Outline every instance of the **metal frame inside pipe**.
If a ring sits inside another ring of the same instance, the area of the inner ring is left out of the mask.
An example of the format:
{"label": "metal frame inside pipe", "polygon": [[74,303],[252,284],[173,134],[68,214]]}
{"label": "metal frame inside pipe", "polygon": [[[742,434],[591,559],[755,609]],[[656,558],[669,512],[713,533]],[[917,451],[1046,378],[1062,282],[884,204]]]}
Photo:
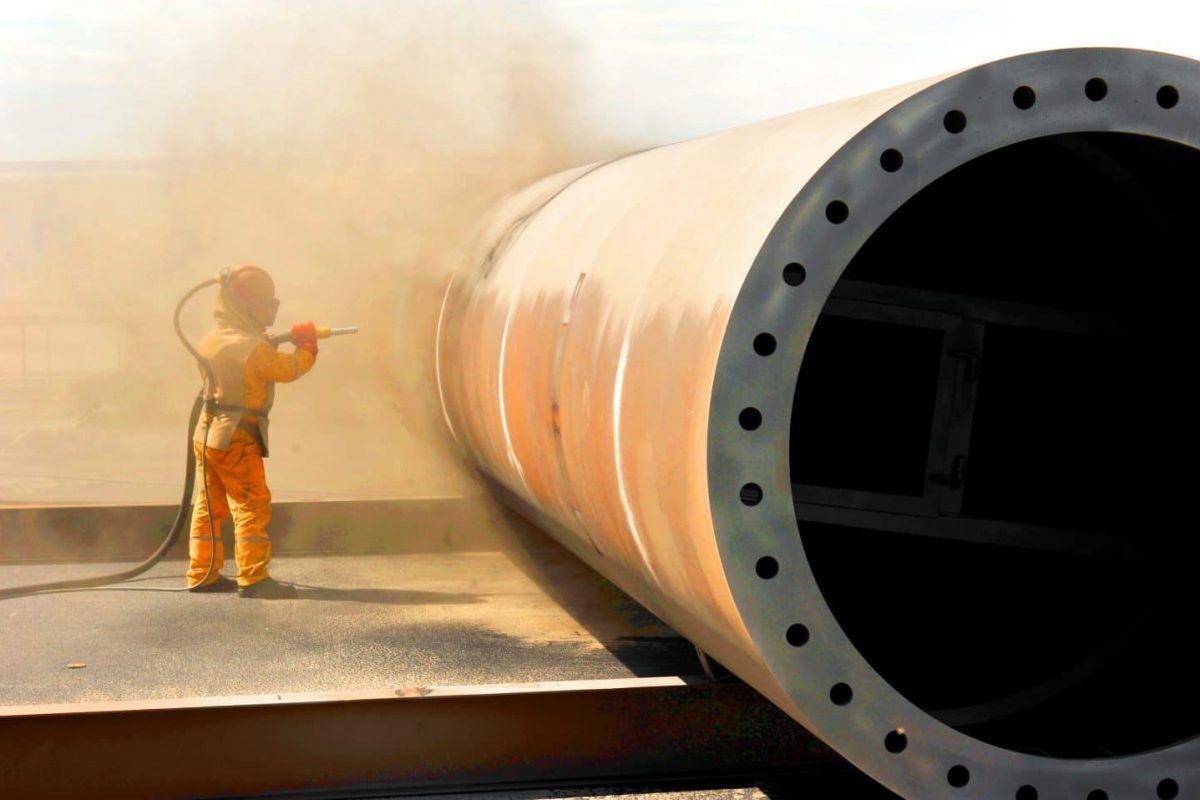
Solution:
{"label": "metal frame inside pipe", "polygon": [[[1060,751],[977,734],[876,668],[878,660],[835,608],[805,540],[809,519],[860,499],[856,519],[931,520],[967,540],[1071,551],[1081,540],[1066,522],[1011,526],[966,520],[963,463],[933,464],[971,437],[960,408],[971,396],[951,385],[980,379],[970,340],[996,320],[1054,328],[1090,325],[1077,307],[1059,319],[1031,299],[914,289],[882,313],[879,292],[846,271],[865,246],[927,190],[1005,152],[1013,170],[1039,141],[1085,161],[1146,218],[1145,230],[1158,230],[1152,189],[1136,177],[1138,162],[1091,155],[1112,138],[1158,143],[1186,161],[1200,146],[1200,62],[1161,53],[1097,48],[1028,54],[551,176],[502,201],[478,232],[478,245],[447,287],[437,328],[437,385],[450,434],[501,494],[591,565],[879,781],[906,798],[1200,798],[1200,739],[1193,728],[1151,745]],[[926,482],[888,507],[871,504],[881,490],[798,492],[796,470],[827,421],[797,415],[798,385],[818,322],[837,305],[851,319],[865,306],[882,325],[921,315],[918,324],[944,333],[936,392],[946,389],[946,436],[930,445]],[[1098,650],[1011,699],[997,714],[1012,714],[1100,671],[1121,647],[1098,642]],[[1010,278],[1035,287],[1042,279],[1013,264]],[[932,509],[916,507],[936,488]],[[961,274],[970,275],[973,258],[962,259]]]}

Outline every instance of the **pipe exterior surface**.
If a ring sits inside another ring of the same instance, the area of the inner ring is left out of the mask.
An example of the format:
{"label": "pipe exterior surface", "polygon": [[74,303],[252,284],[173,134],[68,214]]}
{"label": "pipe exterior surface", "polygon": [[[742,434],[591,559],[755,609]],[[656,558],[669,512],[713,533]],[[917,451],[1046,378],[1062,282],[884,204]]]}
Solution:
{"label": "pipe exterior surface", "polygon": [[708,408],[723,332],[747,271],[778,218],[798,191],[847,138],[897,103],[927,85],[928,81],[875,95],[551,176],[503,203],[487,227],[475,270],[456,278],[447,296],[439,345],[440,382],[450,428],[483,470],[515,498],[570,533],[562,538],[575,552],[665,618],[675,617],[664,606],[681,597],[689,635],[725,663],[769,675],[758,659],[729,590],[714,534],[707,482]]}
{"label": "pipe exterior surface", "polygon": [[[1181,797],[1200,797],[1200,748],[1193,739],[1159,751],[1112,759],[1055,759],[1019,753],[979,741],[937,720],[899,694],[871,668],[836,622],[812,575],[797,530],[788,469],[792,395],[809,335],[835,283],[861,245],[897,208],[937,177],[993,150],[1030,139],[1078,131],[1125,131],[1200,147],[1200,104],[1166,111],[1154,104],[1155,90],[1170,83],[1186,98],[1200,99],[1200,65],[1188,59],[1139,51],[1086,48],[1021,56],[548,177],[503,201],[480,230],[477,251],[447,287],[438,327],[437,380],[447,424],[459,445],[505,497],[553,533],[563,544],[881,782],[907,798],[964,797],[945,777],[957,765],[970,769],[970,796],[1011,797],[1018,785],[1035,784],[1044,797],[1083,797],[1101,787],[1112,797],[1150,797],[1165,776],[1185,787]],[[1035,113],[1013,107],[1013,90],[1026,84],[1038,90]],[[1097,74],[1105,77],[1110,95],[1102,104],[1084,96],[1083,85]],[[900,729],[907,735],[908,748],[899,756],[884,751],[884,734]],[[853,704],[831,702],[831,686],[853,687]],[[885,150],[901,155],[902,167],[884,169]],[[759,411],[761,422],[751,426],[740,415],[746,407]],[[764,556],[778,565],[778,576],[763,573]],[[835,201],[847,206],[843,222],[829,207]],[[966,127],[956,131],[950,112],[962,113]]]}

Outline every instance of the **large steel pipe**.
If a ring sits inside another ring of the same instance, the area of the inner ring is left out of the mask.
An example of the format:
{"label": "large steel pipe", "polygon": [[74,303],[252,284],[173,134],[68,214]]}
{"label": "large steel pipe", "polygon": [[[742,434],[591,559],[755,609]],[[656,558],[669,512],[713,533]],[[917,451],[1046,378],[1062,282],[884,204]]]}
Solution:
{"label": "large steel pipe", "polygon": [[1200,171],[1200,63],[1141,50],[1085,49],[1026,55],[553,176],[507,199],[483,227],[476,252],[447,288],[437,334],[438,387],[451,434],[500,491],[585,560],[885,785],[907,798],[1200,798],[1200,727],[1194,655],[1194,523],[1187,523],[1196,434],[1192,380]]}

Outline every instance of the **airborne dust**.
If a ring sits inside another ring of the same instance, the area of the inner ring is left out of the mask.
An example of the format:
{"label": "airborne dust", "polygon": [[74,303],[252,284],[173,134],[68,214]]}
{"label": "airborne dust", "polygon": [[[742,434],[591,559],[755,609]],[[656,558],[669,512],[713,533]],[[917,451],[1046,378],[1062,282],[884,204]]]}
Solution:
{"label": "airborne dust", "polygon": [[[492,501],[445,432],[433,374],[434,327],[447,281],[472,246],[475,222],[498,198],[552,172],[636,149],[604,136],[605,125],[582,108],[581,53],[577,45],[527,3],[491,2],[306,5],[275,3],[270,14],[235,10],[236,21],[180,37],[168,5],[126,43],[133,53],[192,46],[169,60],[188,68],[166,78],[169,113],[145,117],[157,156],[148,161],[0,165],[0,504],[171,504],[178,501],[186,443],[185,417],[200,383],[196,367],[172,334],[171,312],[182,293],[224,268],[254,262],[272,271],[282,301],[276,330],[310,319],[321,325],[360,325],[360,335],[323,341],[315,369],[296,384],[278,386],[267,472],[275,501],[451,497],[457,523],[418,512],[390,522],[383,534],[415,545],[419,558],[351,555],[371,546],[329,539],[342,557],[299,558],[283,552],[271,566],[276,577],[299,584],[303,603],[246,607],[227,598],[115,592],[19,598],[5,605],[0,673],[11,677],[0,704],[345,689],[629,675],[630,642],[650,641],[648,652],[675,647],[691,665],[691,647],[564,551],[525,552],[527,529]],[[62,561],[92,560],[105,531],[59,531],[0,531],[0,586],[96,573],[98,564],[6,565],[5,539],[37,539],[42,554],[63,543]],[[452,523],[492,538],[486,552],[427,553]],[[195,341],[211,323],[211,288],[187,310],[184,328]],[[171,560],[155,569],[155,586],[177,585],[183,563]],[[64,652],[89,669],[64,670]],[[278,535],[286,513],[277,505],[273,527]]]}
{"label": "airborne dust", "polygon": [[[310,319],[321,325],[360,325],[359,336],[323,341],[314,372],[277,392],[268,474],[277,500],[457,496],[480,491],[443,430],[431,365],[434,325],[446,279],[470,242],[474,219],[500,196],[548,173],[629,149],[595,132],[603,128],[579,106],[580,53],[574,43],[526,4],[408,3],[395,10],[355,4],[325,11],[306,6],[303,18],[240,16],[196,41],[165,117],[149,120],[161,151],[152,162],[0,165],[0,202],[3,214],[0,381],[6,413],[0,438],[0,502],[174,502],[181,477],[183,422],[197,385],[195,368],[171,331],[171,310],[183,291],[224,268],[254,262],[273,272],[282,304],[276,329]],[[211,289],[194,303],[184,321],[195,339],[210,325]],[[170,34],[170,19],[147,20],[145,40]]]}

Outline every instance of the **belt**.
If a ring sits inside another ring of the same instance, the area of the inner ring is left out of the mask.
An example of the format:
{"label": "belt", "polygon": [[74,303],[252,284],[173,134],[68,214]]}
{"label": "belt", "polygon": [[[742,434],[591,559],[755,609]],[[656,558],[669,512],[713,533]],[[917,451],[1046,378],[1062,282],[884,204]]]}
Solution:
{"label": "belt", "polygon": [[206,412],[212,415],[225,412],[245,414],[257,417],[266,418],[268,414],[267,410],[249,408],[241,406],[221,404],[214,401],[206,399],[204,408]]}
{"label": "belt", "polygon": [[253,434],[260,445],[265,445],[261,431],[257,424],[249,422],[245,420],[241,420],[238,424],[238,428],[245,430]]}

